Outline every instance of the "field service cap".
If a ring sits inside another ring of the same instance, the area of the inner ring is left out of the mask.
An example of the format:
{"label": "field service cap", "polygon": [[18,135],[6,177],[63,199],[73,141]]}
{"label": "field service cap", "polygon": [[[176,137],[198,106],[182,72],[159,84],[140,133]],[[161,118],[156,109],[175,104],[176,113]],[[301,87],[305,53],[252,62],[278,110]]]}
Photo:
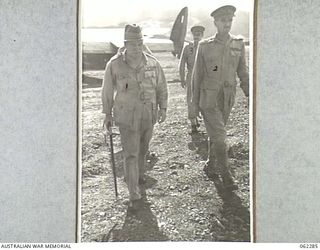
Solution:
{"label": "field service cap", "polygon": [[193,26],[191,29],[192,34],[194,32],[202,32],[203,33],[205,29],[203,26]]}
{"label": "field service cap", "polygon": [[233,17],[236,10],[237,9],[233,6],[231,5],[227,5],[223,6],[215,10],[211,13],[211,16],[215,19],[216,19],[222,16],[231,16]]}
{"label": "field service cap", "polygon": [[125,27],[124,41],[132,41],[143,40],[142,34],[140,26],[138,26],[135,24],[129,25],[131,24],[127,24]]}

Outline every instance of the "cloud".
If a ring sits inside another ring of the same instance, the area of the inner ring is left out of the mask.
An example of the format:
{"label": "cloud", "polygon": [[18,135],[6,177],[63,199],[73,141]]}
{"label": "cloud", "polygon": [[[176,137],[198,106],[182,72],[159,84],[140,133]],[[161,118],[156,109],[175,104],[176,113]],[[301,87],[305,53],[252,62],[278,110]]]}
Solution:
{"label": "cloud", "polygon": [[220,6],[227,4],[232,4],[237,7],[238,10],[243,10],[248,11],[252,8],[253,0],[222,0],[213,2],[209,0],[181,0],[177,1],[171,0],[129,0],[131,1],[123,0],[110,1],[102,0],[82,0],[82,23],[84,27],[93,26],[117,26],[121,23],[137,23],[150,19],[155,20],[174,19],[182,7],[188,6],[189,10],[189,17],[194,13],[200,11],[204,11],[209,19],[210,12]]}

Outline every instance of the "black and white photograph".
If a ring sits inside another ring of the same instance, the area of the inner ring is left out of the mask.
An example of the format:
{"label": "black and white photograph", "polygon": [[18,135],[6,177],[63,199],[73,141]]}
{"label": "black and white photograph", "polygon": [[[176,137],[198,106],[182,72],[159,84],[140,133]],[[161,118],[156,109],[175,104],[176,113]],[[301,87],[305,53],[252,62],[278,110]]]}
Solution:
{"label": "black and white photograph", "polygon": [[320,2],[315,0],[284,0],[280,1],[260,0],[179,0],[175,1],[135,0],[128,1],[90,0],[0,0],[0,69],[1,73],[0,94],[0,190],[0,248],[20,249],[25,248],[127,248],[144,246],[156,249],[184,248],[265,249],[271,244],[252,243],[282,243],[272,245],[276,249],[319,248],[319,177],[319,77],[319,16]]}
{"label": "black and white photograph", "polygon": [[144,0],[122,1],[82,0],[81,5],[81,41],[82,55],[81,112],[81,208],[80,242],[177,241],[241,242],[252,242],[251,231],[252,201],[251,168],[250,157],[251,153],[251,94],[252,30],[254,1],[224,1],[187,0],[179,1],[150,1]]}

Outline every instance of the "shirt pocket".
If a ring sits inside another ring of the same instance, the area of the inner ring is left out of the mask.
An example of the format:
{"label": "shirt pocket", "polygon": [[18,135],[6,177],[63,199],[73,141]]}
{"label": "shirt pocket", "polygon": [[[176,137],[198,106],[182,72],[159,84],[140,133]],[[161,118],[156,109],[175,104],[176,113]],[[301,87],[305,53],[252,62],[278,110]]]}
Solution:
{"label": "shirt pocket", "polygon": [[152,70],[146,70],[144,73],[144,79],[149,82],[155,87],[156,85],[156,74],[155,69],[150,69]]}
{"label": "shirt pocket", "polygon": [[205,57],[205,62],[206,70],[208,74],[208,75],[212,80],[216,80],[219,79],[221,69],[220,62],[218,58],[214,56],[210,57]]}
{"label": "shirt pocket", "polygon": [[129,90],[134,89],[135,86],[134,85],[132,80],[129,76],[125,75],[119,75],[117,79],[117,91],[122,92]]}
{"label": "shirt pocket", "polygon": [[114,108],[114,116],[115,124],[118,126],[124,127],[130,129],[132,129],[134,126],[134,116],[135,106],[128,103],[127,104],[121,103],[115,103]]}
{"label": "shirt pocket", "polygon": [[200,96],[199,105],[202,109],[213,108],[216,106],[217,102],[218,94],[221,88],[217,83],[210,81],[204,81],[203,86],[200,91],[201,91]]}
{"label": "shirt pocket", "polygon": [[146,70],[144,73],[144,78],[142,82],[142,86],[146,100],[155,101],[156,83],[156,74],[154,69],[153,68],[150,70]]}
{"label": "shirt pocket", "polygon": [[155,102],[156,100],[156,89],[153,83],[152,84],[152,80],[146,80],[146,79],[142,82],[142,86],[144,95],[146,101]]}
{"label": "shirt pocket", "polygon": [[232,65],[236,68],[239,62],[239,60],[241,56],[241,50],[237,48],[230,48],[230,57]]}

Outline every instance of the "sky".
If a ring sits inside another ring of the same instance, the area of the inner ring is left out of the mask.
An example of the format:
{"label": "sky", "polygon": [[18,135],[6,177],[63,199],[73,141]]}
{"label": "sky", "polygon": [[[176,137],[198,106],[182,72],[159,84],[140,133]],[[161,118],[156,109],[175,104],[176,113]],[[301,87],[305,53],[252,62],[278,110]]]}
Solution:
{"label": "sky", "polygon": [[145,15],[151,16],[155,19],[162,16],[165,11],[176,10],[177,12],[181,9],[186,6],[189,8],[189,15],[194,11],[201,9],[208,10],[208,16],[215,9],[221,6],[229,4],[234,5],[239,10],[250,12],[253,8],[253,0],[199,0],[82,0],[82,26],[85,27],[92,26],[90,27],[99,26],[114,26],[124,22],[131,23]]}

